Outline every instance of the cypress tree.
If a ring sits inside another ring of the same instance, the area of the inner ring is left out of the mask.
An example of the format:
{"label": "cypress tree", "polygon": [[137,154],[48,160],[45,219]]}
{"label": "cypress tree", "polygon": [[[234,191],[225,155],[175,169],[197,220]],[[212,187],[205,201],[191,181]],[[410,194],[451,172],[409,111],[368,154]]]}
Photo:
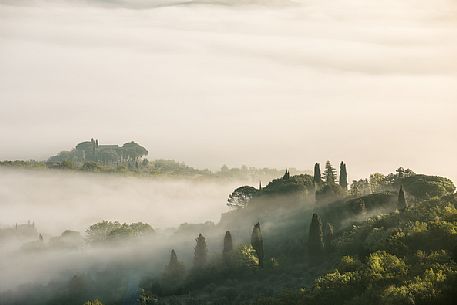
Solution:
{"label": "cypress tree", "polygon": [[290,177],[290,172],[286,169],[284,176],[283,174],[283,179],[286,180],[288,180]]}
{"label": "cypress tree", "polygon": [[322,181],[320,168],[320,164],[319,163],[315,163],[314,170],[314,183],[316,184],[320,184]]}
{"label": "cypress tree", "polygon": [[176,265],[178,262],[177,256],[175,251],[173,248],[171,251],[170,260],[168,266],[171,267],[176,266]]}
{"label": "cypress tree", "polygon": [[256,253],[256,255],[259,260],[259,267],[263,269],[264,263],[264,257],[263,240],[260,228],[260,224],[258,223],[254,225],[253,230],[251,237],[251,244],[254,249]]}
{"label": "cypress tree", "polygon": [[403,189],[403,185],[401,185],[398,196],[398,209],[399,211],[403,211],[407,208],[407,204],[404,191]]}
{"label": "cypress tree", "polygon": [[184,277],[185,269],[184,265],[180,262],[178,260],[176,253],[174,249],[171,250],[171,251],[169,263],[168,263],[162,276],[162,280],[168,285],[173,285],[179,283]]}
{"label": "cypress tree", "polygon": [[227,260],[229,256],[233,249],[232,237],[230,231],[226,231],[225,238],[224,236],[223,252],[223,256],[224,260]]}
{"label": "cypress tree", "polygon": [[334,230],[333,229],[333,225],[329,223],[326,223],[325,229],[324,232],[324,246],[326,250],[327,251],[331,251],[333,247],[332,243],[333,239]]}
{"label": "cypress tree", "polygon": [[340,170],[339,185],[345,190],[347,190],[348,183],[347,176],[346,164],[343,162],[341,162],[340,165]]}
{"label": "cypress tree", "polygon": [[200,233],[198,237],[194,240],[196,240],[196,244],[194,252],[194,259],[193,264],[194,262],[194,267],[197,268],[203,267],[206,263],[207,257],[207,249],[206,240],[204,236]]}
{"label": "cypress tree", "polygon": [[308,241],[309,253],[310,255],[316,257],[322,254],[324,247],[323,235],[322,224],[320,218],[317,214],[313,214],[312,219],[310,226],[309,233],[309,243]]}

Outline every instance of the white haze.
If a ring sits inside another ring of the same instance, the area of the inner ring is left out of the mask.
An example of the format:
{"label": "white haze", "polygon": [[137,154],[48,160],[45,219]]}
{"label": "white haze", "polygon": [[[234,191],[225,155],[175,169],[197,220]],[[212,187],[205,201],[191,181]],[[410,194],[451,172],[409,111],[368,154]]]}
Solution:
{"label": "white haze", "polygon": [[[135,140],[149,148],[151,158],[169,158],[185,161],[193,166],[216,168],[223,164],[240,165],[309,168],[316,162],[346,160],[351,180],[374,171],[389,172],[401,165],[422,172],[456,178],[454,162],[457,151],[457,2],[452,0],[335,0],[281,1],[216,1],[221,5],[208,5],[209,1],[107,1],[72,0],[39,1],[1,0],[0,8],[0,159],[43,159],[80,141],[96,137],[103,143],[118,143]],[[264,5],[242,5],[255,2]]]}
{"label": "white haze", "polygon": [[206,221],[218,222],[221,214],[227,210],[225,203],[229,193],[242,182],[237,181],[218,183],[205,181],[195,182],[180,180],[162,180],[146,178],[123,177],[111,175],[66,173],[59,171],[50,171],[10,170],[0,169],[0,226],[11,226],[17,223],[25,223],[29,220],[34,222],[42,234],[60,235],[65,229],[83,231],[90,225],[103,220],[116,220],[122,223],[143,222],[149,223],[154,228],[164,229],[177,226],[182,223],[202,223]]}
{"label": "white haze", "polygon": [[[155,276],[160,275],[169,259],[170,249],[176,249],[180,259],[189,268],[192,264],[193,249],[195,236],[190,234],[178,236],[160,232],[150,238],[143,240],[137,240],[130,242],[120,242],[112,245],[98,246],[87,245],[78,249],[62,249],[49,247],[49,240],[45,238],[44,249],[24,250],[23,243],[9,243],[5,245],[0,245],[0,293],[6,290],[13,289],[25,284],[37,284],[46,286],[49,281],[59,281],[65,285],[73,275],[94,274],[105,271],[118,272],[124,275],[127,280],[139,281],[143,276]],[[208,247],[210,256],[218,255],[222,246],[222,233],[209,239]]]}
{"label": "white haze", "polygon": [[[130,280],[137,281],[142,276],[160,273],[167,261],[170,249],[175,248],[183,261],[190,267],[195,235],[191,234],[171,235],[174,230],[165,230],[171,228],[176,229],[180,223],[202,223],[206,221],[218,222],[222,213],[227,211],[226,200],[229,193],[237,186],[246,183],[239,181],[222,182],[196,181],[127,177],[117,175],[93,174],[57,171],[21,170],[0,168],[0,228],[13,228],[16,223],[25,223],[29,220],[34,222],[37,229],[44,237],[44,245],[48,245],[51,238],[59,235],[65,230],[78,230],[85,238],[85,231],[90,225],[103,220],[107,220],[131,223],[139,221],[149,223],[157,231],[151,240],[104,248],[86,246],[81,249],[67,249],[51,248],[43,250],[23,250],[26,242],[39,239],[32,236],[25,240],[3,239],[0,243],[0,292],[26,284],[37,283],[45,285],[49,281],[61,281],[65,284],[73,275],[106,270],[109,266],[121,269]],[[209,242],[210,253],[220,250],[223,233],[214,231],[215,239]],[[249,223],[244,230],[247,234],[251,228]]]}

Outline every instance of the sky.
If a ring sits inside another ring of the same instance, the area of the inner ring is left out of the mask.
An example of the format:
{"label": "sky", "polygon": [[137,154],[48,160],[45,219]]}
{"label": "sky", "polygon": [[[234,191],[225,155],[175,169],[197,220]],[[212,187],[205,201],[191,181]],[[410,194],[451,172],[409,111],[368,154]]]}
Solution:
{"label": "sky", "polygon": [[150,159],[175,159],[199,168],[217,169],[224,165],[311,169],[315,163],[346,161],[350,179],[366,177],[372,172],[390,173],[400,166],[408,167],[418,172],[447,176],[456,181],[457,129],[457,2],[442,0],[358,0],[258,1],[254,4],[241,1],[219,1],[215,4],[186,1],[108,1],[58,0],[52,1],[0,0],[0,159],[43,159],[62,150],[69,150],[81,141],[96,138],[103,144],[120,144],[133,140],[148,148]]}

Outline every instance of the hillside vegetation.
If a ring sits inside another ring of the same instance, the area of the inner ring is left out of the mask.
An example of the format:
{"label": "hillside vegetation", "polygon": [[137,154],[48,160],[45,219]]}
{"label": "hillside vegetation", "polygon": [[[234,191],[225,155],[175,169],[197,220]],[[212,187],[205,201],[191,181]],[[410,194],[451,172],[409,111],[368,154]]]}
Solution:
{"label": "hillside vegetation", "polygon": [[[349,190],[337,182],[332,165],[328,164],[323,180],[319,173],[314,177],[307,175],[292,176],[287,172],[282,178],[274,180],[264,188],[240,187],[229,196],[228,205],[238,208],[222,218],[220,225],[224,229],[232,228],[233,235],[242,236],[238,229],[247,222],[254,223],[261,219],[253,228],[251,239],[239,241],[228,257],[225,245],[222,257],[216,256],[203,266],[191,268],[186,275],[182,274],[170,285],[159,279],[143,281],[141,304],[254,304],[258,305],[303,304],[453,304],[457,293],[457,200],[453,183],[446,178],[416,174],[410,170],[398,169],[396,173],[385,176],[374,174],[369,180],[353,181]],[[339,171],[344,177],[345,163]]]}
{"label": "hillside vegetation", "polygon": [[[447,178],[417,174],[410,170],[401,168],[388,175],[376,173],[365,179],[348,182],[346,164],[340,163],[339,174],[328,161],[322,174],[318,163],[314,168],[314,175],[292,175],[288,172],[264,186],[239,186],[228,196],[227,205],[233,208],[230,212],[223,214],[219,223],[185,224],[166,238],[173,248],[160,252],[165,263],[158,272],[145,253],[150,253],[141,247],[159,242],[160,234],[147,224],[139,223],[125,224],[105,220],[88,228],[84,241],[76,232],[66,232],[53,240],[49,247],[97,247],[118,247],[125,240],[128,247],[140,246],[135,260],[106,266],[103,270],[74,275],[68,280],[25,287],[19,292],[9,292],[1,296],[5,304],[84,304],[145,304],[272,305],[286,305],[331,304],[336,305],[389,304],[454,304],[457,293],[457,197],[454,184]],[[35,242],[26,251],[46,251],[42,240]],[[146,238],[150,243],[142,243]]]}

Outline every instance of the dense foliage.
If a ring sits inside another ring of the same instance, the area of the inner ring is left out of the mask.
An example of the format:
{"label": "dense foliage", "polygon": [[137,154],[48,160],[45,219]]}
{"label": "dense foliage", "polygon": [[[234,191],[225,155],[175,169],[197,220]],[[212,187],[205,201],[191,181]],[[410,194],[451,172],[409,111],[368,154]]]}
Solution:
{"label": "dense foliage", "polygon": [[335,241],[341,258],[335,269],[317,279],[311,289],[303,294],[304,304],[385,304],[452,304],[457,292],[457,265],[455,259],[457,240],[457,200],[455,195],[423,202],[415,208],[408,209],[401,213],[396,213],[372,218],[355,226],[351,229],[343,231]]}
{"label": "dense foliage", "polygon": [[135,237],[139,237],[144,235],[153,233],[154,231],[150,225],[141,222],[129,224],[122,224],[116,221],[115,222],[107,221],[104,221],[91,225],[87,231],[86,231],[89,241],[95,243],[99,242],[103,242],[115,240],[120,240]]}

